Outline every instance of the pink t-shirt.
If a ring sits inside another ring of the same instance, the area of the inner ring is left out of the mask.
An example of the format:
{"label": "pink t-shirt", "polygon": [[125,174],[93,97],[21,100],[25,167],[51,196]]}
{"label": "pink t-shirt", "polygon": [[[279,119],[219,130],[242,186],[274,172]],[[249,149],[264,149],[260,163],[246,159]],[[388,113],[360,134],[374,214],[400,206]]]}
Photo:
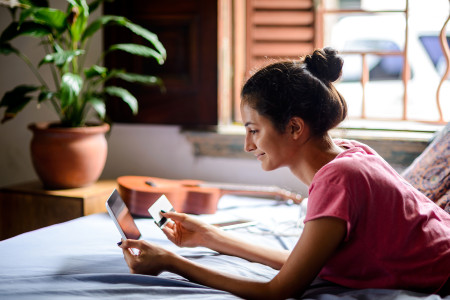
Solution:
{"label": "pink t-shirt", "polygon": [[335,217],[345,220],[347,224],[347,234],[345,240],[321,270],[319,277],[341,285],[353,288],[386,288],[407,289],[428,292],[436,292],[450,276],[450,215],[411,186],[397,173],[371,148],[358,142],[345,140],[335,140],[336,144],[346,149],[333,160],[321,168],[316,174],[309,189],[307,212],[305,222],[322,217]]}

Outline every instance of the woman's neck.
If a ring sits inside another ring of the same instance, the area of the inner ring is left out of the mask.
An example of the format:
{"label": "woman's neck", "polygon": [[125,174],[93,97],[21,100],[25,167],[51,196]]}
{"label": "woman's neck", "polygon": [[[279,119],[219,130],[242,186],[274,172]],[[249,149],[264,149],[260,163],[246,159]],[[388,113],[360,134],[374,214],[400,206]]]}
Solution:
{"label": "woman's neck", "polygon": [[344,151],[335,144],[330,136],[327,134],[323,137],[317,138],[313,137],[300,147],[298,153],[298,161],[290,167],[292,173],[309,187],[316,173],[325,165],[337,157],[337,155]]}

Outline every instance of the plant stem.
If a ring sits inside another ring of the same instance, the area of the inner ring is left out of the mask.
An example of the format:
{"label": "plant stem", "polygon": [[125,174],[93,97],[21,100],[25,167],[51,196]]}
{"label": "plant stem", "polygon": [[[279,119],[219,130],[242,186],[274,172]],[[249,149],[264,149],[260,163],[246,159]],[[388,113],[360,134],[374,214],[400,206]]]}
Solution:
{"label": "plant stem", "polygon": [[38,71],[34,66],[27,56],[21,53],[17,53],[17,54],[28,66],[36,77],[45,88],[49,89],[48,85],[47,84]]}
{"label": "plant stem", "polygon": [[80,63],[79,67],[82,69],[84,66],[87,54],[89,50],[91,42],[91,39],[87,39],[89,40],[80,47],[85,50],[84,54],[80,59]]}
{"label": "plant stem", "polygon": [[100,62],[103,62],[103,60],[106,55],[109,51],[104,51],[100,56],[96,63],[98,65],[100,65]]}
{"label": "plant stem", "polygon": [[[52,63],[50,66],[50,68],[55,85],[55,89],[58,90],[59,90],[60,86],[60,83],[57,76],[55,67]],[[44,44],[44,48],[46,53],[49,54],[50,52],[47,45]],[[50,43],[54,43],[54,41],[52,37],[50,36],[49,35],[48,40]]]}
{"label": "plant stem", "polygon": [[[78,70],[77,57],[74,57],[72,60],[72,71],[74,74],[78,74]],[[72,49],[73,51],[77,50],[77,46],[76,42],[73,42],[72,45]]]}
{"label": "plant stem", "polygon": [[[55,66],[52,64],[49,66],[51,71],[55,86],[55,90],[59,91],[60,85],[57,74],[56,73]],[[53,96],[49,99],[52,105],[61,120],[63,116],[61,109],[58,104],[58,102]],[[47,45],[43,42],[44,46],[44,49],[46,53],[47,54],[51,53]],[[53,38],[52,36],[48,36],[48,41],[53,44],[54,42]]]}
{"label": "plant stem", "polygon": [[52,105],[57,113],[61,121],[63,118],[63,116],[61,108],[58,105],[58,101],[54,99],[53,95],[50,99],[50,101],[52,104]]}

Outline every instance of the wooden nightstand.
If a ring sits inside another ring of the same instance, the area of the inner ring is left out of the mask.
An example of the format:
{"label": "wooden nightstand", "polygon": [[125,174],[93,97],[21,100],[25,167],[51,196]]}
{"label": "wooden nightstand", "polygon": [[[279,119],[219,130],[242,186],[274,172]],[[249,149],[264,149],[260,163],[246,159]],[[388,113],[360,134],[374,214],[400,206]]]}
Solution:
{"label": "wooden nightstand", "polygon": [[116,180],[101,180],[91,186],[73,189],[55,190],[44,190],[40,182],[31,182],[0,188],[0,240],[4,239],[32,230],[73,219],[87,215],[106,211],[105,203],[107,199],[117,185]]}

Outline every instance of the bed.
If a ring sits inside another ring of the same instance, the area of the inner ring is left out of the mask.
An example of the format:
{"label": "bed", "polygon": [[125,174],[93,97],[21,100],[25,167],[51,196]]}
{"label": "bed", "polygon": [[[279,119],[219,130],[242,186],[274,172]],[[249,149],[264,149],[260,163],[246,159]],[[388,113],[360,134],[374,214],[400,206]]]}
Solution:
{"label": "bed", "polygon": [[[0,299],[177,299],[238,299],[231,294],[192,283],[177,275],[165,272],[156,277],[152,276],[130,274],[121,252],[116,243],[120,240],[120,236],[113,222],[105,212],[83,217],[67,222],[28,232],[0,242]],[[305,213],[306,201],[299,205],[276,200],[226,195],[220,199],[218,210],[215,214],[197,216],[208,222],[226,221],[238,218],[249,218],[257,221],[256,225],[244,228],[232,229],[233,233],[256,243],[270,244],[274,247],[292,249],[302,229],[302,217]],[[261,264],[249,262],[239,258],[222,255],[205,248],[178,248],[169,242],[151,219],[139,218],[136,222],[146,240],[156,243],[200,263],[222,271],[262,280],[270,280],[277,271]],[[386,290],[380,289],[354,290],[318,285],[304,299],[396,299],[401,300],[426,299],[431,300],[450,299],[450,295],[444,298],[435,295],[426,295],[400,290]]]}

